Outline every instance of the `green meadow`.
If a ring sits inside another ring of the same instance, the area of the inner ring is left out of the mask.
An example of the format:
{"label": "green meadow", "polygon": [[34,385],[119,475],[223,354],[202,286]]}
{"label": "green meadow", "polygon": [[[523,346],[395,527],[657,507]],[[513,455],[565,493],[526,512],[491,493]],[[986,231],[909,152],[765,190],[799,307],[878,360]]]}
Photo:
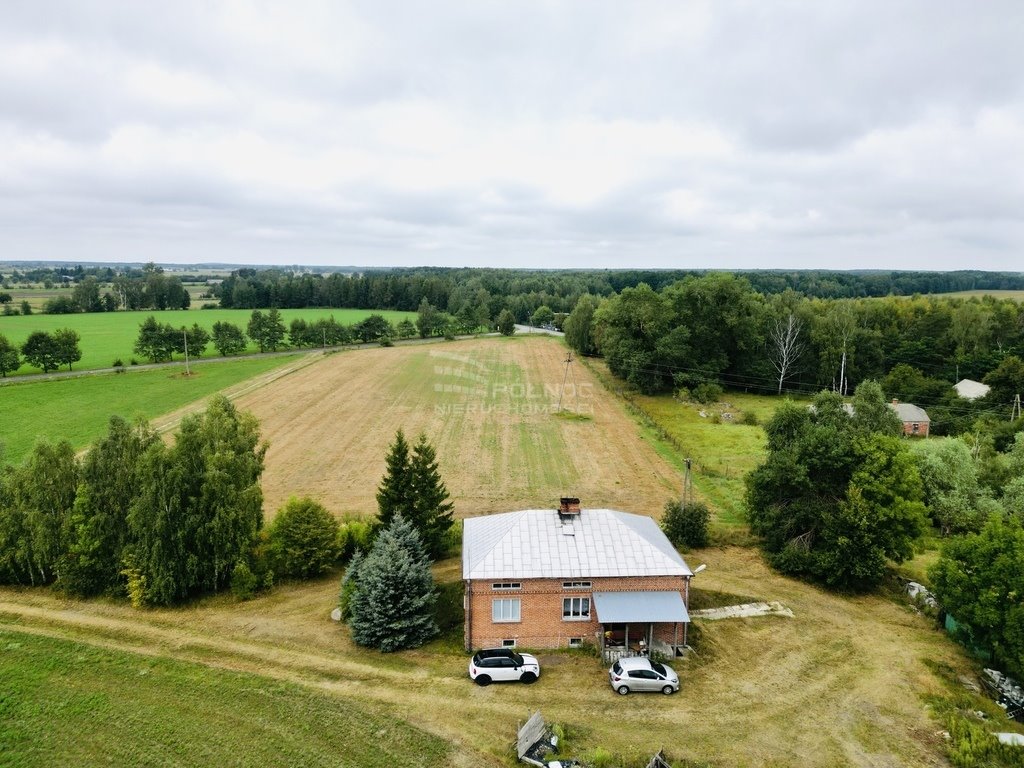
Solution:
{"label": "green meadow", "polygon": [[11,766],[205,765],[210,766],[326,765],[358,768],[375,764],[406,768],[448,765],[449,743],[407,723],[383,707],[354,702],[350,699],[292,683],[180,661],[99,648],[77,642],[0,629],[0,764]]}
{"label": "green meadow", "polygon": [[196,400],[274,369],[295,362],[298,356],[288,355],[206,363],[194,367],[187,378],[179,367],[108,373],[66,379],[38,380],[27,379],[0,387],[0,439],[6,461],[19,464],[38,438],[54,441],[66,439],[76,448],[82,448],[104,433],[110,416],[119,415],[129,419],[140,417],[150,419],[174,410]]}
{"label": "green meadow", "polygon": [[[0,334],[18,346],[35,330],[51,332],[59,328],[72,328],[80,334],[82,358],[73,368],[82,370],[111,367],[115,360],[120,360],[127,366],[134,357],[139,364],[147,362],[133,351],[140,324],[150,315],[156,316],[159,322],[177,327],[198,324],[209,331],[215,322],[230,322],[245,330],[252,310],[214,309],[193,311],[149,311],[56,315],[0,316]],[[415,319],[416,315],[410,312],[317,308],[309,309],[280,310],[286,328],[295,317],[311,321],[332,316],[340,323],[348,325],[355,324],[371,314],[380,314],[393,324],[406,318]],[[38,372],[38,369],[23,364],[17,374]],[[204,357],[215,357],[217,353],[212,344],[207,347]],[[255,345],[250,345],[250,351],[259,351]]]}

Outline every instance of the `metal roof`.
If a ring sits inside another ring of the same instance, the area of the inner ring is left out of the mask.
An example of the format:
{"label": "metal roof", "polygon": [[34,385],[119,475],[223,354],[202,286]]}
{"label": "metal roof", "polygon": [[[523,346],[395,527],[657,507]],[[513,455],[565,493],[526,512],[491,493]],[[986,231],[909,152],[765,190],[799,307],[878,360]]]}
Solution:
{"label": "metal roof", "polygon": [[598,621],[604,624],[639,623],[690,622],[690,617],[679,591],[636,591],[634,592],[608,592],[592,593]]}
{"label": "metal roof", "polygon": [[986,384],[965,378],[953,386],[960,397],[965,399],[972,400],[985,396],[989,393],[990,387]]}
{"label": "metal roof", "polygon": [[918,406],[908,403],[896,403],[891,405],[902,422],[931,422],[926,412]]}
{"label": "metal roof", "polygon": [[544,510],[525,510],[464,519],[463,524],[463,579],[577,578],[641,576],[691,576],[692,572],[652,518],[606,509],[585,509],[569,522],[552,509]]}

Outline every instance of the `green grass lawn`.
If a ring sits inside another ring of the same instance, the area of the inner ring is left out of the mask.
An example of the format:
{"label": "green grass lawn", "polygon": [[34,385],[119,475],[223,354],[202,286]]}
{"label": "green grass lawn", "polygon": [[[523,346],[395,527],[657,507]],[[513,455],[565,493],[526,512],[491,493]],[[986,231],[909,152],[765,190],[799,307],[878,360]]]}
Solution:
{"label": "green grass lawn", "polygon": [[5,458],[12,463],[19,463],[38,438],[53,440],[67,439],[77,448],[83,447],[105,432],[109,417],[116,414],[130,419],[140,416],[148,419],[168,412],[201,398],[280,366],[295,362],[296,357],[291,355],[209,363],[196,366],[191,376],[185,377],[181,368],[129,371],[122,374],[101,374],[81,378],[19,382],[0,387],[0,405],[3,415],[0,425],[0,442],[5,448]]}
{"label": "green grass lawn", "polygon": [[[728,525],[744,523],[742,504],[745,474],[762,462],[765,455],[763,423],[769,419],[781,400],[774,397],[745,394],[725,393],[721,402],[705,405],[678,401],[670,395],[650,396],[635,396],[635,402],[681,447],[683,456],[693,459],[693,480],[695,488],[717,514],[718,521]],[[757,425],[739,424],[744,414],[753,414],[757,420]]]}
{"label": "green grass lawn", "polygon": [[[32,331],[40,330],[49,332],[59,328],[72,328],[80,334],[82,358],[73,368],[81,370],[110,367],[117,358],[127,365],[134,356],[139,363],[148,362],[133,352],[140,324],[150,315],[155,315],[159,322],[178,327],[197,323],[208,330],[217,322],[231,322],[245,330],[252,310],[231,310],[218,309],[195,311],[150,311],[54,315],[0,316],[0,334],[19,346]],[[338,309],[297,309],[280,311],[286,328],[294,317],[311,321],[332,316],[340,323],[348,325],[358,322],[371,314],[380,314],[394,324],[405,318],[415,319],[416,314],[409,312]],[[36,373],[38,369],[23,364],[18,373]],[[204,356],[213,357],[218,354],[211,343]],[[252,344],[249,351],[259,351]]]}
{"label": "green grass lawn", "polygon": [[384,710],[285,682],[168,659],[154,658],[13,631],[0,630],[0,766],[106,765],[311,766],[445,766],[451,745]]}

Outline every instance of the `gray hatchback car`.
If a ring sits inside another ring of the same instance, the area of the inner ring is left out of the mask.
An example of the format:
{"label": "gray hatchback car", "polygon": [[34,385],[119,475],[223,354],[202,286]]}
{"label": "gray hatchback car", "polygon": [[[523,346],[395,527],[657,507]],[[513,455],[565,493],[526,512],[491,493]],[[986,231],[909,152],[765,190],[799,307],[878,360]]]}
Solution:
{"label": "gray hatchback car", "polygon": [[674,693],[680,689],[678,675],[669,667],[657,662],[652,662],[646,657],[629,657],[620,659],[613,664],[609,671],[609,680],[612,688],[621,695],[626,695],[632,691],[659,691],[667,695]]}

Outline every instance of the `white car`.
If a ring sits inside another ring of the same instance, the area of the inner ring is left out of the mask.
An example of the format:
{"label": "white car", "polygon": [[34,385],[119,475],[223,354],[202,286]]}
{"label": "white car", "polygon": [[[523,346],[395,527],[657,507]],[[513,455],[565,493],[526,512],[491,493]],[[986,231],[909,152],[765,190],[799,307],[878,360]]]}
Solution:
{"label": "white car", "polygon": [[469,663],[469,677],[479,685],[486,686],[492,682],[511,681],[519,681],[529,684],[534,682],[540,677],[540,667],[536,657],[527,653],[520,654],[509,648],[481,649],[472,658]]}
{"label": "white car", "polygon": [[669,667],[657,662],[652,662],[646,657],[628,657],[617,660],[609,670],[609,680],[612,688],[621,695],[626,695],[632,691],[659,691],[667,695],[677,692],[680,686],[677,674]]}

